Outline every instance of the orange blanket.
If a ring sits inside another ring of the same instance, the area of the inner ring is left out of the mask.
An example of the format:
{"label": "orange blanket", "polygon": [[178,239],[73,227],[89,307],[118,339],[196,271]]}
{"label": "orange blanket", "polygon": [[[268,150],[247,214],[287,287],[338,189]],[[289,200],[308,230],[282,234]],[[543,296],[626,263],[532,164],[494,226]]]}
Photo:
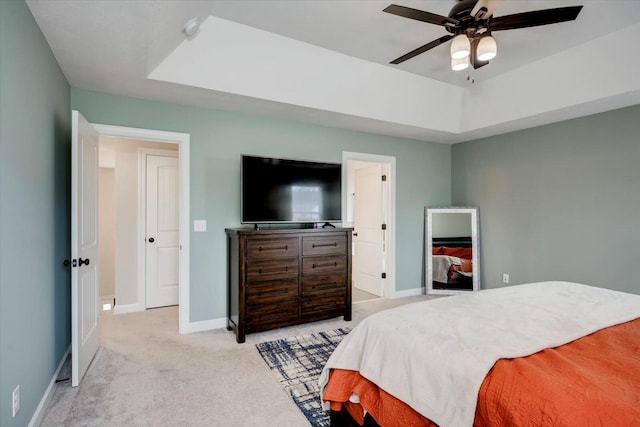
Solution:
{"label": "orange blanket", "polygon": [[[607,425],[616,426],[640,426],[640,318],[635,320],[604,329],[559,347],[545,350],[529,356],[515,359],[501,359],[496,363],[483,382],[479,392],[474,426],[522,426],[539,425],[572,426]],[[355,372],[343,370],[332,370],[323,400],[331,402],[331,409],[339,410],[343,403],[357,422],[363,423],[363,408],[382,426],[435,426],[429,420]],[[355,404],[348,401],[352,391],[360,396],[360,404]]]}

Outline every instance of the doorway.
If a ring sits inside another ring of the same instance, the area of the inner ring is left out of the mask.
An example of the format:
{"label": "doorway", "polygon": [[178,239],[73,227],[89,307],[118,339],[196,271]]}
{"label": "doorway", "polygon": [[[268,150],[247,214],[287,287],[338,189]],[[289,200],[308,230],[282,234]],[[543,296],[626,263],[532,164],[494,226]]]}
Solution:
{"label": "doorway", "polygon": [[344,226],[354,227],[353,246],[353,272],[352,276],[354,303],[377,298],[392,298],[395,292],[395,157],[361,153],[343,152],[343,210]]}
{"label": "doorway", "polygon": [[[101,172],[118,159],[128,167],[121,173],[114,173],[112,177],[112,191],[116,193],[119,180],[129,185],[129,192],[125,191],[126,198],[119,201],[119,205],[131,207],[125,214],[126,222],[119,217],[114,228],[114,241],[123,236],[129,237],[130,245],[119,245],[125,251],[116,251],[112,262],[119,267],[113,270],[112,284],[115,301],[114,313],[142,311],[152,307],[178,304],[178,324],[180,333],[194,332],[200,328],[189,322],[189,150],[189,135],[178,133],[103,125],[93,125],[100,135],[100,160]],[[152,235],[148,235],[147,200],[147,162],[150,157],[161,162],[155,164],[155,174],[165,181],[161,186],[167,190],[160,196],[166,199],[160,203],[168,205],[164,216],[155,219],[161,222],[161,230],[156,227]],[[165,294],[157,303],[153,303],[147,294],[148,258],[149,249],[155,249],[153,264],[157,267],[154,274],[161,276],[160,287]],[[119,145],[118,149],[103,150],[103,142],[106,148],[110,144]],[[177,262],[166,262],[168,258],[177,258]],[[166,157],[178,160],[169,160],[170,164],[165,164]],[[122,197],[114,193],[113,197]]]}
{"label": "doorway", "polygon": [[119,314],[178,304],[179,282],[179,218],[178,144],[105,136],[99,136],[99,235],[100,281],[99,294],[103,309],[113,305],[115,313]]}
{"label": "doorway", "polygon": [[[98,221],[99,217],[99,140],[101,135],[177,144],[180,158],[180,168],[179,177],[173,182],[179,190],[178,213],[179,250],[178,273],[180,286],[179,295],[179,314],[178,323],[179,333],[195,332],[197,330],[189,321],[189,174],[189,149],[190,135],[151,130],[92,124],[86,120],[78,110],[71,110],[71,123],[71,259],[67,261],[71,268],[71,382],[73,387],[78,386],[98,348],[99,314],[98,316],[100,257],[98,253],[99,241]],[[129,178],[125,183],[130,186],[132,182],[138,182],[137,189],[141,188],[140,182],[144,182],[138,177]],[[132,144],[128,144],[126,148],[131,148]],[[138,208],[138,213],[145,210]]]}

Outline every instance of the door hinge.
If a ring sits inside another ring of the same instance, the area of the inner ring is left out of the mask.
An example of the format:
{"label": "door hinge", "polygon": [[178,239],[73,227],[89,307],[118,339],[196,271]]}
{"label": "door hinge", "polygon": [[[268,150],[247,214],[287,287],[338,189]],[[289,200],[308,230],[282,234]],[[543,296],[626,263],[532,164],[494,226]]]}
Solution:
{"label": "door hinge", "polygon": [[381,275],[382,279],[386,279],[386,274],[384,271]]}
{"label": "door hinge", "polygon": [[386,175],[382,175],[382,181],[387,181],[387,176]]}
{"label": "door hinge", "polygon": [[386,230],[387,229],[387,225],[386,224],[382,224],[382,230]]}

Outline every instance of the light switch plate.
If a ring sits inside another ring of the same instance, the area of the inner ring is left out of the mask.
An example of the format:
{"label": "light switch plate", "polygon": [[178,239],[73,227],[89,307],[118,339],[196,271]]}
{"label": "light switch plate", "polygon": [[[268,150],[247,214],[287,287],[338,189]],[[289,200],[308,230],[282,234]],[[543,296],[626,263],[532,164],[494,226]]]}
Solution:
{"label": "light switch plate", "polygon": [[207,225],[206,220],[194,220],[194,232],[206,232],[207,230]]}

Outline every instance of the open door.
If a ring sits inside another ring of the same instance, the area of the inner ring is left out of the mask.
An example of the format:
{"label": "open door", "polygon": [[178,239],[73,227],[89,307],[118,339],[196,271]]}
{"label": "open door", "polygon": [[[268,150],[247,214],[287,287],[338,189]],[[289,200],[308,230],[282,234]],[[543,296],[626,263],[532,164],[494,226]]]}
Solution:
{"label": "open door", "polygon": [[98,314],[98,169],[98,134],[92,126],[79,112],[74,110],[72,114],[72,165],[71,188],[71,298],[72,358],[72,387],[78,386],[97,350],[99,341]]}
{"label": "open door", "polygon": [[354,281],[357,288],[378,296],[383,296],[384,283],[382,277],[384,261],[384,232],[382,227],[383,221],[382,176],[382,167],[380,164],[355,169],[354,221],[355,231],[354,235],[355,249]]}

